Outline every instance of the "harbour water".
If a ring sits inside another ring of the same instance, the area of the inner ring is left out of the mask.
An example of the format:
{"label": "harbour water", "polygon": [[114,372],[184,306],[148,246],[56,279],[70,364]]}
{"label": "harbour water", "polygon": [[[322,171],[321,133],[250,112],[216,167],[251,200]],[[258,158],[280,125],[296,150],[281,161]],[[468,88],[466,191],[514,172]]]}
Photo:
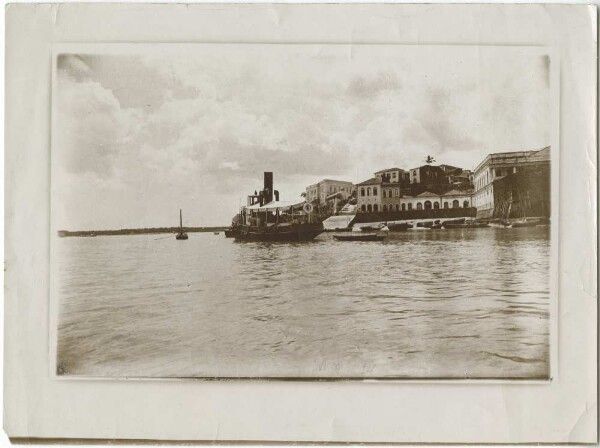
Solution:
{"label": "harbour water", "polygon": [[113,236],[89,238],[57,238],[59,313],[57,371],[62,374],[119,377],[262,377],[425,378],[549,378],[550,293],[549,289],[550,229],[539,227],[516,229],[493,228],[441,230],[415,230],[392,234],[383,242],[335,242],[328,233],[309,243],[239,243],[211,233],[190,233],[187,242],[159,235]]}

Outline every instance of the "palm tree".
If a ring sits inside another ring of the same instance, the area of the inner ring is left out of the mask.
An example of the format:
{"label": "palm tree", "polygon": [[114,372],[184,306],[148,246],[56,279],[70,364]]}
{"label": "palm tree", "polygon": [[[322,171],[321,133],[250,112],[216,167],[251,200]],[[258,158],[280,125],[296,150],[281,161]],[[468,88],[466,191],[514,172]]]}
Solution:
{"label": "palm tree", "polygon": [[425,161],[427,164],[431,164],[431,163],[435,162],[435,160],[433,156],[429,155],[428,155],[425,160]]}

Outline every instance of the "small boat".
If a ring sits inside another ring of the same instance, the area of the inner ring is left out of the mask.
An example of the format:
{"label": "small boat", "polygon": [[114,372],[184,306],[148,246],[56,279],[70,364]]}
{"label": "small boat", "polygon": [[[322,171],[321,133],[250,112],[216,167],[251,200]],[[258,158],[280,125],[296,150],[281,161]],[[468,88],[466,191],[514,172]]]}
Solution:
{"label": "small boat", "polygon": [[460,228],[460,229],[467,228],[480,228],[489,227],[488,223],[477,222],[473,221],[467,221],[463,223],[459,223],[445,222],[443,223],[443,227],[447,229],[451,229]]}
{"label": "small boat", "polygon": [[521,221],[520,221],[512,223],[512,227],[514,228],[529,227],[535,227],[539,225],[547,225],[548,221],[544,219],[540,218],[525,218]]}
{"label": "small boat", "polygon": [[224,232],[226,238],[234,238],[235,236],[235,229],[233,228],[228,228],[230,229],[225,229]]}
{"label": "small boat", "polygon": [[442,228],[442,224],[440,223],[434,223],[430,228],[433,230],[440,229]]}
{"label": "small boat", "polygon": [[178,234],[176,236],[176,240],[187,240],[188,238],[188,234],[183,231],[182,220],[182,211],[180,208],[180,230]]}
{"label": "small boat", "polygon": [[368,226],[360,227],[360,230],[366,232],[376,232],[380,230],[384,227],[383,224],[379,224],[379,225],[372,226]]}
{"label": "small boat", "polygon": [[432,221],[421,221],[423,222],[419,222],[415,225],[419,228],[422,228],[431,229],[434,224],[434,222]]}
{"label": "small boat", "polygon": [[401,231],[405,231],[410,229],[413,228],[413,225],[409,223],[391,223],[393,224],[388,223],[387,226],[388,227],[390,231],[395,232]]}
{"label": "small boat", "polygon": [[219,232],[213,232],[214,235],[219,235]]}
{"label": "small boat", "polygon": [[338,241],[380,241],[384,240],[385,236],[374,233],[350,233],[352,234],[338,235],[332,235]]}
{"label": "small boat", "polygon": [[511,223],[508,221],[500,218],[496,218],[489,221],[490,226],[497,227],[507,227],[511,226]]}

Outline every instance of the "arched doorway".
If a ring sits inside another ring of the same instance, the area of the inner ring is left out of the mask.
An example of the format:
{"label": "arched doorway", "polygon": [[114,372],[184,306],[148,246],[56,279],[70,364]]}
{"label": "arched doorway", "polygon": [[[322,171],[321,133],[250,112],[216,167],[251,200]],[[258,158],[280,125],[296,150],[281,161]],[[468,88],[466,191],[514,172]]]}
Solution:
{"label": "arched doorway", "polygon": [[412,210],[413,208],[413,207],[412,203],[408,203],[408,210]]}
{"label": "arched doorway", "polygon": [[430,210],[432,209],[432,205],[431,201],[427,200],[426,202],[425,200],[424,206],[425,210]]}
{"label": "arched doorway", "polygon": [[387,212],[387,205],[383,205],[383,212]]}
{"label": "arched doorway", "polygon": [[445,200],[443,207],[444,209],[448,209],[449,207],[449,203],[446,201]]}
{"label": "arched doorway", "polygon": [[423,208],[422,203],[418,202],[417,205],[417,210],[422,210]]}
{"label": "arched doorway", "polygon": [[373,209],[374,212],[378,212],[379,210],[378,204],[374,204]]}
{"label": "arched doorway", "polygon": [[453,200],[452,207],[453,208],[459,208],[459,201],[457,200]]}
{"label": "arched doorway", "polygon": [[366,212],[366,208],[365,204],[362,204],[361,206],[361,210],[362,212]]}
{"label": "arched doorway", "polygon": [[439,209],[440,208],[439,203],[440,202],[435,201],[433,204],[433,208],[435,209]]}
{"label": "arched doorway", "polygon": [[404,211],[405,211],[406,207],[406,204],[402,203],[401,206],[401,210]]}
{"label": "arched doorway", "polygon": [[469,206],[469,204],[467,200],[466,199],[463,203],[463,208],[468,208]]}
{"label": "arched doorway", "polygon": [[368,212],[372,212],[372,205],[370,204],[367,205],[367,210]]}

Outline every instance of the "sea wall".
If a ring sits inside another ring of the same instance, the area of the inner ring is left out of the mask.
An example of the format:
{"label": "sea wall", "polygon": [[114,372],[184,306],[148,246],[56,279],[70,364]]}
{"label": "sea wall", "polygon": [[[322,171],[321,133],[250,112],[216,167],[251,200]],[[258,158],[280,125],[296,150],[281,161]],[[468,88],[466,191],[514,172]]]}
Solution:
{"label": "sea wall", "polygon": [[419,210],[412,210],[385,212],[359,213],[356,216],[355,223],[379,222],[424,219],[442,219],[468,217],[475,217],[477,212],[477,208],[472,207],[468,208],[457,208],[441,209]]}

